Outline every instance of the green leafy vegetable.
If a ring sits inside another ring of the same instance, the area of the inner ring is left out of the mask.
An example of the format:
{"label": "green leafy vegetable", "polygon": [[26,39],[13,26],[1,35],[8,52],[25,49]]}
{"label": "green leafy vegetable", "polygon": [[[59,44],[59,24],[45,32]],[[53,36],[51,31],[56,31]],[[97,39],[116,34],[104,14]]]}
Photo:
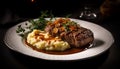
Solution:
{"label": "green leafy vegetable", "polygon": [[[24,37],[26,32],[25,33],[26,29],[29,29],[31,31],[35,29],[37,29],[44,30],[48,22],[49,22],[53,23],[50,21],[54,20],[52,19],[55,18],[53,14],[52,15],[52,11],[51,10],[48,16],[48,11],[43,11],[42,10],[41,15],[38,19],[35,19],[37,20],[31,19],[27,21],[31,24],[28,25],[27,23],[24,24],[28,27],[22,28],[22,27],[20,24],[16,30],[16,34],[17,32],[20,36]],[[73,24],[70,22],[69,22],[65,25],[64,26],[66,29],[66,31],[70,31],[69,30],[68,26],[69,24]],[[44,18],[48,17],[51,19],[49,20],[47,20]],[[67,18],[72,15],[70,15],[70,14],[65,17]],[[68,24],[68,25],[67,25],[67,24]]]}
{"label": "green leafy vegetable", "polygon": [[25,29],[20,26],[22,25],[19,25],[16,31],[18,33],[22,32],[23,34],[25,30]]}

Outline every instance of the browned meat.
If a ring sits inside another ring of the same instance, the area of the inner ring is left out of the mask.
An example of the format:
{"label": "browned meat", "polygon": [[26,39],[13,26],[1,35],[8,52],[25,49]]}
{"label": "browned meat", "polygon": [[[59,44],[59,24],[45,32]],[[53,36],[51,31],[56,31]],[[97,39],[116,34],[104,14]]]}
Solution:
{"label": "browned meat", "polygon": [[53,27],[49,25],[47,27],[46,25],[45,31],[51,33],[52,29],[55,27],[53,25]]}
{"label": "browned meat", "polygon": [[76,31],[67,32],[66,34],[66,32],[62,33],[61,32],[61,36],[60,34],[61,38],[68,42],[72,47],[82,47],[89,44],[93,42],[94,39],[92,31],[91,31],[88,29],[82,27]]}
{"label": "browned meat", "polygon": [[[59,19],[54,22],[46,26],[45,31],[48,32],[53,36],[59,36],[64,40],[68,42],[71,46],[72,47],[83,47],[93,42],[94,38],[93,32],[90,30],[86,28],[82,27],[79,26],[81,25],[76,24],[73,22],[72,22],[68,19]],[[65,28],[64,26],[65,24]]]}

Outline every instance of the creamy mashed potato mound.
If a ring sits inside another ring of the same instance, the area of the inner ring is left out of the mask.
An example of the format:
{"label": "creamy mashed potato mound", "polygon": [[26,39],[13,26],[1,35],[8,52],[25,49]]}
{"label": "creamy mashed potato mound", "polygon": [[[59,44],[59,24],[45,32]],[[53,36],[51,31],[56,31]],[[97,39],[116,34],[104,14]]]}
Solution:
{"label": "creamy mashed potato mound", "polygon": [[34,30],[30,33],[28,34],[27,39],[27,43],[31,44],[31,45],[36,47],[38,49],[48,50],[55,51],[63,51],[70,48],[70,46],[67,42],[62,40],[58,37],[53,37],[47,32],[35,29],[36,30]]}

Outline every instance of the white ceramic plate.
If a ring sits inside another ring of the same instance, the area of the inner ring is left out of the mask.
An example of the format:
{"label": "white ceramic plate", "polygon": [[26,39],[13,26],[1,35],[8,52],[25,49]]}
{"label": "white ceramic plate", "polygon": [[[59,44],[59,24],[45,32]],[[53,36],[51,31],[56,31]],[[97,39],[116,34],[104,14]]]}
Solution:
{"label": "white ceramic plate", "polygon": [[55,55],[47,54],[40,52],[34,50],[26,46],[25,45],[22,41],[22,39],[16,32],[16,28],[17,30],[18,25],[23,25],[21,26],[25,27],[25,23],[29,21],[27,21],[23,22],[17,25],[16,25],[9,29],[8,30],[5,35],[4,41],[7,46],[11,49],[13,50],[21,53],[27,55],[38,58],[48,60],[79,60],[91,57],[98,55],[102,53],[108,49],[110,48],[114,41],[114,39],[112,35],[109,31],[102,27],[96,24],[85,21],[80,20],[76,19],[70,19],[76,22],[82,26],[89,29],[93,31],[95,39],[94,43],[96,44],[92,47],[84,51],[77,53],[66,55]]}

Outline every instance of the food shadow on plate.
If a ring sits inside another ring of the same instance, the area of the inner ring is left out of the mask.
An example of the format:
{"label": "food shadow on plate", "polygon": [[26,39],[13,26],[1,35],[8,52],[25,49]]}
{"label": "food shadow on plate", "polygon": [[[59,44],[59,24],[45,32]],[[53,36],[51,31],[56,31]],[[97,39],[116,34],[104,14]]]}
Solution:
{"label": "food shadow on plate", "polygon": [[99,47],[100,46],[104,44],[104,41],[103,41],[99,39],[95,39],[91,46],[89,48]]}
{"label": "food shadow on plate", "polygon": [[[48,67],[53,69],[60,68],[68,68],[66,69],[71,68],[76,68],[89,69],[87,68],[92,69],[96,69],[100,67],[105,61],[108,57],[109,53],[109,50],[108,50],[103,53],[99,55],[94,57],[81,60],[75,60],[67,61],[63,60],[65,61],[60,61],[46,60],[36,58],[25,55],[22,54],[12,50],[10,50],[11,56],[15,59],[16,63],[18,63],[26,69],[27,68],[28,69],[43,68],[48,68]],[[19,66],[18,64],[17,66]]]}

